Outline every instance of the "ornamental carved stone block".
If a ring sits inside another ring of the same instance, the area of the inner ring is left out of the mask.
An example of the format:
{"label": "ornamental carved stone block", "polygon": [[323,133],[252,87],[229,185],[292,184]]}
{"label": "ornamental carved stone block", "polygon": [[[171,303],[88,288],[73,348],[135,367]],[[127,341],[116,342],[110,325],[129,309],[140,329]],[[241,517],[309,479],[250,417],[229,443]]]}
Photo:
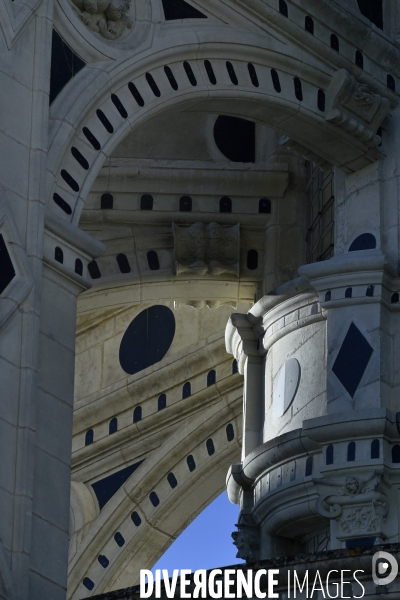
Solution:
{"label": "ornamental carved stone block", "polygon": [[239,518],[238,531],[231,534],[234,541],[233,542],[237,549],[236,557],[244,560],[248,563],[252,563],[257,562],[260,558],[260,536],[259,529],[256,525],[251,517],[247,515],[241,514]]}
{"label": "ornamental carved stone block", "polygon": [[225,227],[213,222],[207,226],[202,223],[196,223],[186,227],[173,224],[175,263],[177,275],[187,272],[199,275],[209,273],[213,275],[220,275],[225,273],[239,276],[240,228],[238,224],[231,227]]}
{"label": "ornamental carved stone block", "polygon": [[104,39],[113,40],[120,38],[125,31],[133,27],[134,22],[129,13],[131,0],[72,0],[73,7],[84,24],[93,31],[100,34]]}
{"label": "ornamental carved stone block", "polygon": [[376,471],[368,480],[364,481],[352,476],[346,478],[343,484],[337,481],[313,480],[319,486],[320,495],[317,504],[317,510],[320,515],[328,518],[337,520],[339,527],[338,538],[343,540],[367,536],[385,538],[384,527],[389,508],[389,504],[382,473]]}
{"label": "ornamental carved stone block", "polygon": [[326,120],[334,123],[358,138],[368,146],[376,147],[381,143],[381,138],[376,132],[389,112],[390,106],[389,100],[373,92],[367,85],[358,83],[346,70],[342,69],[334,74],[326,94],[326,111],[325,116]]}

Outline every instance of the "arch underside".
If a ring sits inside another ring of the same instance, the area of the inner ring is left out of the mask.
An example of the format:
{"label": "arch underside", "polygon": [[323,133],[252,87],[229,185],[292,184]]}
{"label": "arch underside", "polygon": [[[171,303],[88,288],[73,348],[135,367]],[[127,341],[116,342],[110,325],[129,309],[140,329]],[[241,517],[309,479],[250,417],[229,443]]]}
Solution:
{"label": "arch underside", "polygon": [[[232,360],[225,355],[223,338],[219,337],[205,346],[200,344],[172,356],[175,375],[171,374],[171,359],[165,358],[160,363],[86,398],[78,400],[75,412],[72,473],[73,482],[83,482],[92,497],[91,501],[80,498],[74,504],[94,505],[85,512],[92,515],[92,522],[87,520],[82,529],[74,533],[70,549],[69,597],[75,599],[129,586],[138,581],[140,568],[150,568],[185,527],[223,490],[227,469],[231,463],[239,459],[241,444],[242,377],[232,371]],[[144,461],[100,511],[91,484],[139,461]],[[186,378],[193,384],[191,397],[181,398],[182,384]],[[110,436],[107,429],[111,415],[118,415],[118,431]],[[157,410],[157,398],[161,389],[166,391],[167,409]],[[84,441],[89,422],[94,431],[95,442],[86,448]],[[143,419],[132,423],[132,412],[139,403],[143,409]],[[217,374],[216,383],[211,385],[206,375],[213,365]],[[87,576],[95,585],[91,593],[81,584]],[[140,516],[141,524],[137,527],[130,518],[134,511]],[[173,489],[166,478],[172,472],[178,485]],[[118,531],[126,542],[120,548],[114,538]],[[107,569],[101,566],[98,556],[105,556],[109,562]],[[160,505],[153,506],[150,495],[156,493]],[[195,469],[189,470],[188,456],[194,457]],[[79,511],[74,517],[75,522],[85,522]],[[232,425],[234,433],[233,440],[227,431],[227,425]],[[207,443],[211,438],[214,451],[210,454]],[[93,413],[93,401],[97,409]]]}
{"label": "arch underside", "polygon": [[[77,225],[86,198],[104,162],[118,145],[137,125],[163,111],[191,111],[240,116],[271,127],[286,136],[289,148],[324,165],[333,164],[349,173],[375,161],[379,156],[379,150],[334,123],[326,121],[324,112],[318,108],[318,92],[327,90],[333,74],[323,64],[316,67],[306,66],[294,57],[282,56],[280,49],[255,48],[243,45],[240,60],[231,42],[215,53],[212,43],[205,42],[199,51],[197,46],[174,47],[134,61],[128,66],[114,66],[116,73],[98,74],[87,71],[76,76],[74,93],[55,102],[53,110],[54,136],[49,155],[49,208]],[[71,155],[71,147],[77,148],[88,164],[86,169]],[[82,132],[86,127],[96,139],[101,149],[95,149]],[[216,81],[215,86],[210,82],[205,65],[205,59],[211,64]],[[166,64],[173,72],[177,89],[173,89],[164,70]],[[66,202],[67,210],[63,210],[52,201],[54,192]],[[249,62],[256,68],[258,87],[252,83],[249,67]],[[111,98],[116,95],[126,112],[123,117]],[[296,77],[301,81],[301,101],[293,83]],[[237,82],[231,79],[226,62],[232,64]],[[271,73],[272,68],[279,74],[279,89],[274,82]],[[104,126],[99,117],[99,110],[107,117],[108,125]],[[62,175],[65,171],[73,180],[72,188]],[[150,74],[157,87],[156,95],[148,78]],[[186,65],[190,66],[192,76],[188,76]]]}

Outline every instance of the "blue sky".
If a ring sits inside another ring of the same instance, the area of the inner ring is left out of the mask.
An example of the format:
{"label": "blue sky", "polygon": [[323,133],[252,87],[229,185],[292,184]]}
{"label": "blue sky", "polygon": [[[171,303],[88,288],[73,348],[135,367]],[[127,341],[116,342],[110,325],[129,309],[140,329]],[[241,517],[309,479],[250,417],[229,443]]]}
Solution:
{"label": "blue sky", "polygon": [[236,548],[231,537],[231,533],[236,530],[235,526],[238,517],[239,507],[230,503],[225,492],[218,496],[182,533],[153,567],[153,573],[158,569],[168,569],[171,576],[174,569],[189,569],[193,571],[200,569],[208,569],[242,563],[241,559],[236,558]]}

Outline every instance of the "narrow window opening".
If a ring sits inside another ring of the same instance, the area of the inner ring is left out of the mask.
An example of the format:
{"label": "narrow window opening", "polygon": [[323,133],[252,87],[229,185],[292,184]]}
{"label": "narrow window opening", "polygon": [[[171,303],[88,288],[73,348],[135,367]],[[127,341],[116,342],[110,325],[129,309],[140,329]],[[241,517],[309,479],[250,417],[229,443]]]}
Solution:
{"label": "narrow window opening", "polygon": [[141,196],[140,210],[153,210],[154,201],[152,196],[149,194],[145,194]]}
{"label": "narrow window opening", "polygon": [[204,63],[205,69],[210,82],[212,85],[216,85],[217,81],[211,62],[209,60],[205,60]]}
{"label": "narrow window opening", "polygon": [[169,484],[172,489],[174,489],[177,487],[178,483],[176,478],[174,474],[172,472],[168,474],[167,479]]}
{"label": "narrow window opening", "polygon": [[301,80],[297,77],[294,78],[294,83],[295,95],[298,100],[301,101],[303,100],[302,85]]}
{"label": "narrow window opening", "polygon": [[155,271],[160,269],[160,266],[158,257],[157,252],[152,250],[147,253],[147,257],[148,265],[150,270]]}
{"label": "narrow window opening", "polygon": [[400,299],[399,293],[397,292],[395,293],[393,293],[391,297],[391,302],[392,304],[399,303]]}
{"label": "narrow window opening", "polygon": [[139,406],[135,408],[133,414],[133,423],[139,422],[142,418],[142,408],[143,407]]}
{"label": "narrow window opening", "polygon": [[226,427],[226,431],[227,441],[229,442],[233,441],[234,437],[234,428],[232,424],[228,424]]}
{"label": "narrow window opening", "polygon": [[232,374],[238,373],[238,364],[236,359],[234,359],[232,363]]}
{"label": "narrow window opening", "polygon": [[89,164],[87,160],[86,159],[76,147],[71,147],[71,154],[84,170],[88,170],[89,168]]}
{"label": "narrow window opening", "polygon": [[118,546],[121,547],[125,544],[125,540],[120,532],[118,532],[114,535],[114,539]]}
{"label": "narrow window opening", "polygon": [[318,109],[322,112],[326,111],[325,110],[326,100],[325,93],[323,90],[319,89],[318,92],[317,103]]}
{"label": "narrow window opening", "polygon": [[132,82],[128,82],[128,87],[133,97],[137,103],[140,107],[143,107],[145,103],[135,84],[132,83]]}
{"label": "narrow window opening", "polygon": [[236,75],[236,73],[232,64],[230,61],[227,61],[226,64],[227,71],[231,81],[234,85],[238,85],[238,79]]}
{"label": "narrow window opening", "polygon": [[183,386],[182,391],[182,400],[191,396],[191,384],[190,382],[186,382]]}
{"label": "narrow window opening", "polygon": [[189,455],[187,458],[187,464],[190,472],[193,472],[196,468],[196,464],[193,455]]}
{"label": "narrow window opening", "polygon": [[104,113],[101,109],[96,109],[96,114],[102,124],[109,134],[114,133],[114,129],[112,125]]}
{"label": "narrow window opening", "polygon": [[92,279],[98,279],[101,277],[101,273],[99,268],[97,262],[93,260],[89,263],[88,264],[88,268],[89,274]]}
{"label": "narrow window opening", "polygon": [[91,578],[85,577],[82,582],[85,587],[90,591],[93,590],[94,586],[94,582],[90,579]]}
{"label": "narrow window opening", "polygon": [[179,206],[179,210],[183,212],[188,212],[192,211],[192,198],[189,196],[182,196],[180,199]]}
{"label": "narrow window opening", "polygon": [[369,297],[373,297],[374,295],[374,287],[373,285],[369,285],[366,291],[366,296]]}
{"label": "narrow window opening", "polygon": [[167,405],[167,399],[166,394],[161,394],[158,399],[158,409],[159,411],[165,409]]}
{"label": "narrow window opening", "polygon": [[313,457],[311,456],[309,456],[306,461],[305,476],[311,476],[313,472]]}
{"label": "narrow window opening", "polygon": [[109,209],[107,210],[113,209],[113,195],[108,193],[106,193],[101,196],[101,209]]}
{"label": "narrow window opening", "polygon": [[114,105],[121,116],[121,117],[125,119],[129,116],[125,108],[120,100],[117,95],[113,94],[112,93],[111,98],[111,99]]}
{"label": "narrow window opening", "polygon": [[146,73],[145,77],[146,77],[147,82],[153,93],[156,97],[160,97],[161,95],[161,93],[153,77],[150,73]]}
{"label": "narrow window opening", "polygon": [[220,211],[220,213],[231,213],[232,211],[232,201],[229,197],[224,197],[220,199],[219,207]]}
{"label": "narrow window opening", "polygon": [[279,0],[279,11],[283,16],[288,17],[288,7],[286,2],[284,1],[286,0]]}
{"label": "narrow window opening", "polygon": [[247,256],[247,268],[250,270],[256,270],[258,267],[258,252],[253,249],[248,251]]}
{"label": "narrow window opening", "polygon": [[53,197],[53,201],[69,216],[72,212],[71,206],[58,194],[54,192]]}
{"label": "narrow window opening", "polygon": [[56,247],[54,257],[56,261],[62,264],[64,260],[62,248]]}
{"label": "narrow window opening", "polygon": [[170,67],[168,66],[164,66],[164,71],[171,86],[173,90],[177,91],[178,89],[178,84],[176,80]]}
{"label": "narrow window opening", "polygon": [[356,455],[356,444],[355,442],[351,442],[348,444],[347,453],[347,460],[348,462],[352,462],[355,461]]}
{"label": "narrow window opening", "polygon": [[83,264],[81,260],[80,259],[76,259],[75,262],[75,273],[81,276],[83,275]]}
{"label": "narrow window opening", "polygon": [[91,445],[93,443],[94,439],[94,433],[93,429],[90,429],[86,432],[85,437],[85,446]]}
{"label": "narrow window opening", "polygon": [[191,65],[186,61],[184,61],[183,66],[189,81],[192,86],[197,86],[197,81],[192,69]]}
{"label": "narrow window opening", "polygon": [[141,524],[141,519],[139,515],[135,510],[131,515],[132,522],[133,522],[136,527],[139,527]]}
{"label": "narrow window opening", "polygon": [[396,464],[399,464],[400,462],[400,445],[396,444],[392,449],[392,462]]}
{"label": "narrow window opening", "polygon": [[157,507],[160,503],[160,501],[158,495],[154,491],[150,493],[149,497],[151,502],[154,507]]}
{"label": "narrow window opening", "polygon": [[100,150],[101,146],[97,139],[87,127],[83,127],[82,131],[86,138],[95,150]]}
{"label": "narrow window opening", "polygon": [[338,37],[334,34],[331,34],[330,38],[330,42],[331,48],[338,52],[339,52],[339,41]]}
{"label": "narrow window opening", "polygon": [[345,290],[345,298],[352,298],[352,288],[350,287]]}
{"label": "narrow window opening", "polygon": [[371,446],[371,459],[379,459],[380,457],[380,441],[377,439],[376,439],[372,441]]}
{"label": "narrow window opening", "polygon": [[329,289],[325,294],[325,302],[330,301],[331,299],[331,292]]}
{"label": "narrow window opening", "polygon": [[364,60],[363,55],[358,49],[355,54],[355,65],[362,69],[364,68]]}
{"label": "narrow window opening", "polygon": [[248,69],[251,81],[254,87],[259,87],[259,82],[256,70],[253,64],[251,63],[248,64]]}
{"label": "narrow window opening", "polygon": [[326,453],[326,464],[329,465],[333,464],[334,460],[334,449],[333,445],[329,445],[327,448]]}
{"label": "narrow window opening", "polygon": [[387,87],[391,90],[395,92],[396,90],[396,86],[394,77],[392,75],[388,74],[387,77]]}
{"label": "narrow window opening", "polygon": [[211,456],[215,453],[215,449],[213,441],[210,437],[206,442],[206,446],[207,450],[209,456]]}
{"label": "narrow window opening", "polygon": [[276,92],[280,93],[281,91],[281,86],[278,72],[274,69],[271,69],[271,77],[273,85],[274,88]]}
{"label": "narrow window opening", "polygon": [[125,254],[118,254],[116,258],[119,268],[121,273],[126,274],[131,272],[131,268],[127,257]]}
{"label": "narrow window opening", "polygon": [[103,555],[99,555],[98,557],[98,561],[103,568],[107,568],[109,564],[109,561],[106,556]]}
{"label": "narrow window opening", "polygon": [[118,431],[118,422],[117,418],[113,418],[109,423],[109,435],[110,435]]}
{"label": "narrow window opening", "polygon": [[69,172],[64,169],[61,170],[61,175],[64,180],[68,185],[74,192],[78,192],[80,188],[78,184],[74,178],[69,174]]}
{"label": "narrow window opening", "polygon": [[215,384],[216,382],[216,372],[215,370],[211,370],[207,375],[207,387],[209,387]]}
{"label": "narrow window opening", "polygon": [[314,35],[314,23],[313,19],[309,16],[307,15],[305,18],[305,30],[311,34]]}

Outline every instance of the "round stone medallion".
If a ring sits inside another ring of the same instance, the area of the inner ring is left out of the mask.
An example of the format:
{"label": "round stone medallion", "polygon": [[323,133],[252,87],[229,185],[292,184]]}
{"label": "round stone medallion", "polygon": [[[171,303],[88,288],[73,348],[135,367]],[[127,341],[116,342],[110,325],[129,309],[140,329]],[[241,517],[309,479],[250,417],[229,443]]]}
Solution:
{"label": "round stone medallion", "polygon": [[278,375],[275,385],[273,395],[273,406],[274,414],[277,418],[283,416],[293,402],[297,392],[301,375],[301,370],[299,362],[295,358],[291,358],[284,363]]}

